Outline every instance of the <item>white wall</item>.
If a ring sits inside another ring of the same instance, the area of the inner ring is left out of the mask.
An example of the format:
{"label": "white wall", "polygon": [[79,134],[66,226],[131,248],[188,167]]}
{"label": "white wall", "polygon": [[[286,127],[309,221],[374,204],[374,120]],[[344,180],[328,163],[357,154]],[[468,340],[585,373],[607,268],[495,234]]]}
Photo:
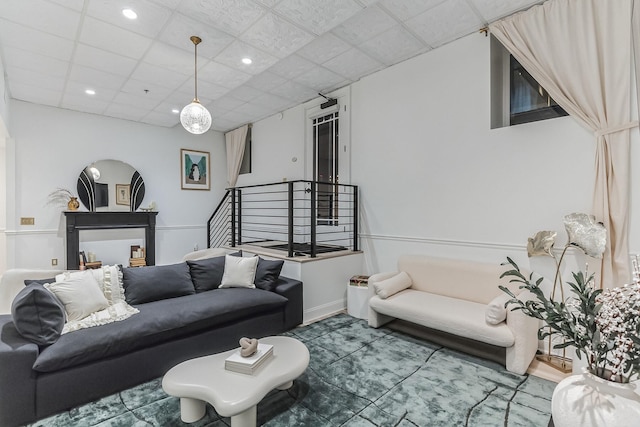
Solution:
{"label": "white wall", "polygon": [[[351,86],[351,183],[360,186],[362,248],[365,252],[363,274],[395,269],[396,257],[402,253],[421,253],[499,263],[508,255],[525,266],[531,265],[526,255],[526,239],[543,228],[559,232],[556,247],[562,247],[566,240],[562,217],[570,212],[591,212],[595,143],[591,134],[567,117],[494,130],[490,129],[489,37],[473,34],[435,50],[364,78]],[[275,116],[254,124],[254,175],[240,178],[239,184],[280,180],[282,175],[297,179],[303,178],[304,170],[301,164],[293,165],[290,158],[304,152],[304,108],[299,106],[284,112],[282,119]],[[583,258],[571,256],[567,268],[584,267]],[[545,261],[531,259],[536,268],[547,269]],[[640,246],[640,238],[631,235],[632,248]],[[632,218],[632,231],[638,229]],[[636,147],[631,154],[637,157]]]}
{"label": "white wall", "polygon": [[[226,165],[223,135],[213,131],[200,136],[191,135],[180,127],[165,128],[38,105],[12,100],[11,105],[11,121],[12,147],[6,151],[15,165],[15,200],[9,200],[10,214],[7,219],[9,247],[9,267],[50,267],[51,258],[57,258],[64,267],[64,238],[60,208],[46,206],[48,194],[57,187],[68,188],[75,193],[77,177],[88,164],[101,159],[115,159],[127,162],[139,171],[145,181],[146,193],[142,207],[155,200],[159,213],[157,219],[157,240],[156,263],[161,264],[177,262],[197,244],[201,248],[206,247],[206,221],[223,194],[226,182]],[[211,191],[180,190],[180,148],[208,151],[211,155]],[[98,259],[104,262],[127,262],[130,242],[116,240],[130,235],[134,240],[142,233],[138,231],[114,231],[114,237],[96,237],[97,241],[81,244],[81,248],[96,252]],[[35,217],[35,226],[20,226],[20,217]],[[114,259],[116,253],[121,253],[122,259]]]}

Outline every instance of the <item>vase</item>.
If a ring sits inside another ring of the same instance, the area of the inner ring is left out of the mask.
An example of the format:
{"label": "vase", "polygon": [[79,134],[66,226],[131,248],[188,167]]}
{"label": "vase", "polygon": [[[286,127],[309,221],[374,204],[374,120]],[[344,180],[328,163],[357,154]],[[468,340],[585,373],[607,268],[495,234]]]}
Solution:
{"label": "vase", "polygon": [[77,197],[70,197],[70,199],[68,202],[68,208],[70,211],[74,211],[78,209],[80,205],[78,200]]}
{"label": "vase", "polygon": [[635,384],[612,382],[596,376],[584,369],[583,373],[567,377],[556,386],[552,396],[552,414],[554,425],[558,427],[594,427],[608,426],[625,427],[638,426],[640,418],[640,396],[635,390]]}

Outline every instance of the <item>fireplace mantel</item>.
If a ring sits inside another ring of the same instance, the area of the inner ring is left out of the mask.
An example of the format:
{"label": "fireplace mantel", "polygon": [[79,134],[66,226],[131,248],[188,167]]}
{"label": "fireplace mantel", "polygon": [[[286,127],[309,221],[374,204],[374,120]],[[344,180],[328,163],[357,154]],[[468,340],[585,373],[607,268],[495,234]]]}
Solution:
{"label": "fireplace mantel", "polygon": [[110,229],[145,228],[146,265],[155,265],[155,229],[157,212],[130,212],[126,211],[118,212],[95,212],[73,211],[65,211],[66,221],[66,269],[73,270],[79,268],[79,231],[84,230]]}

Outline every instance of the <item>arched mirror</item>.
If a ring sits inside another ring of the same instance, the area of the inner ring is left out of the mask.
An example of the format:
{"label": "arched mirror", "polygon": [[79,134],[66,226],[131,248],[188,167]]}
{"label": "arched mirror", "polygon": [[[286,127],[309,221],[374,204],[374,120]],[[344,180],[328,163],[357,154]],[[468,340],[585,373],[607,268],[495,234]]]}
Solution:
{"label": "arched mirror", "polygon": [[85,207],[90,211],[136,211],[140,206],[144,197],[145,191],[144,181],[138,172],[130,165],[121,161],[108,159],[97,161],[87,166],[80,174],[77,184],[78,196]]}

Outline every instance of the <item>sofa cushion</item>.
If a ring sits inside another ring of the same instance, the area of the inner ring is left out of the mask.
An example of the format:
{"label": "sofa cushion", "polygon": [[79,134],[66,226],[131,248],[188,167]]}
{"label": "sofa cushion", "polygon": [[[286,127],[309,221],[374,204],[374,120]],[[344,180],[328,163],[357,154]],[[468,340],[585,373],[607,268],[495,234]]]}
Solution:
{"label": "sofa cushion", "polygon": [[[216,256],[218,257],[194,260],[187,260],[194,287],[196,292],[203,292],[218,288],[221,283],[224,272],[225,262],[225,256]],[[229,255],[236,256],[242,256],[242,252],[236,252]]]}
{"label": "sofa cushion", "polygon": [[226,324],[236,323],[249,317],[282,311],[287,303],[287,299],[275,293],[257,289],[229,288],[200,293],[176,298],[160,300],[135,306],[141,312],[123,321],[94,328],[80,330],[61,336],[57,342],[43,350],[37,358],[33,368],[40,372],[50,372],[129,352]]}
{"label": "sofa cushion", "polygon": [[195,291],[187,263],[183,262],[177,264],[158,266],[137,267],[125,268],[123,272],[123,278],[126,302],[132,305],[193,294]]}
{"label": "sofa cushion", "polygon": [[53,283],[48,283],[43,286],[56,296],[64,306],[68,321],[74,321],[82,319],[97,311],[107,308],[109,304],[93,274],[89,271],[85,271],[78,274],[68,275]]}
{"label": "sofa cushion", "polygon": [[508,294],[503,293],[492,300],[487,306],[485,312],[485,319],[488,324],[496,325],[506,320],[507,314],[507,309],[505,305],[511,298]]}
{"label": "sofa cushion", "polygon": [[369,302],[370,307],[377,312],[389,316],[401,319],[431,328],[494,345],[502,347],[510,347],[514,345],[515,339],[511,330],[504,322],[497,325],[486,324],[485,317],[486,304],[482,304],[411,289],[407,289],[384,300],[376,296],[372,297]]}
{"label": "sofa cushion", "polygon": [[64,307],[60,301],[49,291],[40,284],[36,283],[32,283],[21,290],[14,299],[11,306],[11,312],[14,324],[18,332],[25,338],[39,345],[50,345],[57,341],[60,336],[65,323],[65,314]]}
{"label": "sofa cushion", "polygon": [[373,286],[376,293],[380,298],[385,299],[399,292],[408,288],[412,286],[412,280],[406,272],[401,272],[387,279],[377,282],[373,283]]}
{"label": "sofa cushion", "polygon": [[255,288],[255,284],[254,284],[258,259],[258,257],[250,257],[246,258],[242,257],[237,257],[226,255],[224,273],[219,288],[240,287],[251,288]]}
{"label": "sofa cushion", "polygon": [[281,272],[284,262],[283,260],[269,260],[259,257],[255,277],[255,286],[260,289],[271,291],[273,291],[277,284],[278,278]]}

